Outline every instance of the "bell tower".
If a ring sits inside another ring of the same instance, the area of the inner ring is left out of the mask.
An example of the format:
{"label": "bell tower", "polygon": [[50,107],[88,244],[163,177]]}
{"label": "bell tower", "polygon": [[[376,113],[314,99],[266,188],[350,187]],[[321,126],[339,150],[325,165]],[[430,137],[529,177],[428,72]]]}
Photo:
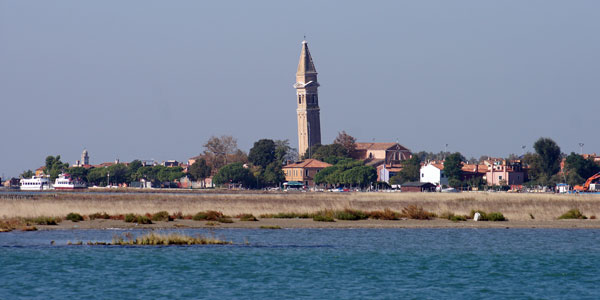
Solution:
{"label": "bell tower", "polygon": [[301,158],[308,150],[312,145],[321,144],[320,113],[318,91],[319,84],[317,80],[317,73],[310,54],[306,40],[302,42],[302,47],[294,87],[296,90],[296,94],[298,126],[298,140],[299,138],[298,151]]}

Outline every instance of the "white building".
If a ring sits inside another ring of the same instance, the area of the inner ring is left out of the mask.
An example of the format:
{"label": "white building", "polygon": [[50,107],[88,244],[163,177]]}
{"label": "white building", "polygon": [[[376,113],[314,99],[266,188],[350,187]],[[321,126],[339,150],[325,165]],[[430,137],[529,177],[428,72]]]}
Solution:
{"label": "white building", "polygon": [[420,182],[428,182],[437,185],[448,185],[448,179],[444,173],[443,168],[444,170],[443,164],[436,164],[430,163],[421,167],[420,172]]}

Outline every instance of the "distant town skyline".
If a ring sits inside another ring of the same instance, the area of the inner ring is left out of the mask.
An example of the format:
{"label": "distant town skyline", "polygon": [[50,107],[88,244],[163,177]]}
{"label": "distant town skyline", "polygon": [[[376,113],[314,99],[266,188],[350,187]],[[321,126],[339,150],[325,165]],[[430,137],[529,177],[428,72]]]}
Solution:
{"label": "distant town skyline", "polygon": [[565,153],[582,152],[600,152],[600,141],[594,138],[600,92],[598,81],[600,42],[595,31],[600,25],[600,3],[593,1],[506,1],[502,2],[452,1],[406,2],[386,1],[368,5],[350,1],[343,4],[306,1],[305,6],[315,8],[301,13],[295,5],[276,1],[227,3],[116,1],[92,3],[69,1],[0,1],[0,119],[3,126],[3,142],[0,151],[0,175],[13,176],[42,165],[47,155],[58,155],[73,165],[86,147],[93,163],[132,159],[185,160],[200,153],[209,136],[231,135],[238,139],[238,146],[246,152],[260,138],[287,139],[298,148],[294,76],[298,62],[298,46],[305,34],[319,70],[319,99],[322,143],[329,144],[342,129],[362,142],[398,142],[413,151],[459,151],[466,157],[486,155],[501,157],[533,150],[532,145],[540,136],[553,138]]}

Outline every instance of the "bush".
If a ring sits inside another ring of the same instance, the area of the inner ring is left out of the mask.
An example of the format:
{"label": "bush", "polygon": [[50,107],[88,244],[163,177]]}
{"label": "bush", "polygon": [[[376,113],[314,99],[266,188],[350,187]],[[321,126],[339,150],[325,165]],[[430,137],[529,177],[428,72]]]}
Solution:
{"label": "bush", "polygon": [[402,209],[402,211],[401,215],[404,217],[411,219],[424,220],[428,220],[434,217],[436,215],[425,210],[421,207],[414,205],[410,205]]}
{"label": "bush", "polygon": [[254,216],[251,214],[242,214],[237,216],[240,220],[241,221],[258,221],[258,219]]}
{"label": "bush", "polygon": [[124,221],[129,223],[148,224],[152,224],[152,223],[151,219],[146,216],[132,214],[128,214],[124,216]]}
{"label": "bush", "polygon": [[467,220],[466,216],[462,215],[453,215],[448,219],[454,222],[464,221],[468,221]]}
{"label": "bush", "polygon": [[42,216],[41,217],[37,217],[32,219],[28,219],[25,221],[33,223],[37,225],[56,225],[62,221],[62,219],[54,217],[50,217]]}
{"label": "bush", "polygon": [[76,222],[83,221],[83,216],[77,213],[70,213],[66,216],[66,220],[71,220],[69,221]]}
{"label": "bush", "polygon": [[578,209],[571,209],[559,217],[559,219],[587,219],[587,217],[581,213]]}
{"label": "bush", "polygon": [[490,221],[506,221],[506,219],[503,215],[502,213],[498,212],[492,212],[488,214],[487,215],[487,219]]}
{"label": "bush", "polygon": [[90,220],[101,219],[110,219],[110,217],[107,213],[103,212],[104,213],[96,213],[88,215],[88,217]]}
{"label": "bush", "polygon": [[193,216],[193,220],[200,221],[216,221],[222,223],[233,223],[233,220],[226,216],[220,212],[216,211],[208,211],[204,212],[200,212]]}
{"label": "bush", "polygon": [[324,222],[335,222],[333,212],[329,211],[323,211],[316,213],[313,217],[313,221]]}
{"label": "bush", "polygon": [[335,212],[334,215],[335,219],[342,220],[360,220],[367,219],[368,215],[364,212],[358,210],[346,209],[344,210]]}
{"label": "bush", "polygon": [[484,211],[478,210],[471,210],[469,217],[471,219],[473,219],[475,214],[477,213],[481,214],[480,215],[479,221],[488,221],[488,219],[487,215]]}
{"label": "bush", "polygon": [[168,212],[166,211],[161,211],[152,215],[151,218],[152,221],[171,221],[174,220],[170,217]]}

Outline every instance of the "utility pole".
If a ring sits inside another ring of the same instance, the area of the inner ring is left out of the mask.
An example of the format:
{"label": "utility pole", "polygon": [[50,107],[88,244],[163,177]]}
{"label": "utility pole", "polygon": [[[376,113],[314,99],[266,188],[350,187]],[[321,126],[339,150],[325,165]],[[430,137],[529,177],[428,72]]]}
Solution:
{"label": "utility pole", "polygon": [[580,142],[579,144],[578,142],[579,148],[580,146],[581,155],[583,155],[583,149],[584,143]]}

